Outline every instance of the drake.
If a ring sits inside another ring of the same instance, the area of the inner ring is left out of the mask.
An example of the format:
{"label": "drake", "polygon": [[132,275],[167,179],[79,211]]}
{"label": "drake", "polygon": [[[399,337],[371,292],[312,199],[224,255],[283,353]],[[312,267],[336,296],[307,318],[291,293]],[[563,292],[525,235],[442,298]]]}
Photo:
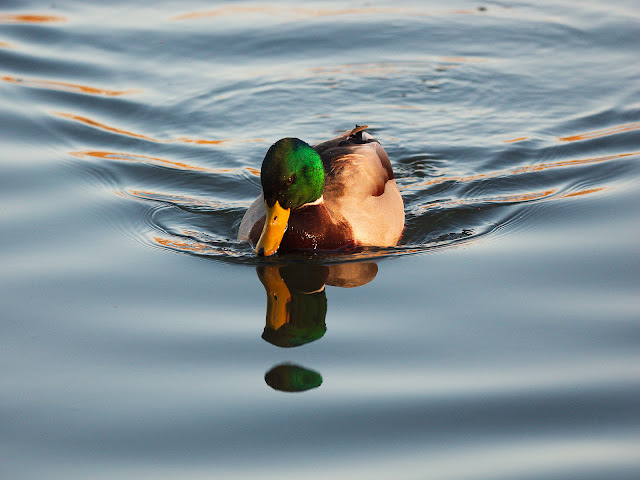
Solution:
{"label": "drake", "polygon": [[297,138],[283,138],[269,148],[261,167],[262,194],[250,205],[239,226],[238,240],[250,242],[258,255],[268,256],[278,252],[313,250],[340,250],[362,246],[394,246],[400,239],[404,229],[404,205],[396,183],[389,158],[379,142],[365,131],[367,125],[357,127],[325,142],[312,146]]}

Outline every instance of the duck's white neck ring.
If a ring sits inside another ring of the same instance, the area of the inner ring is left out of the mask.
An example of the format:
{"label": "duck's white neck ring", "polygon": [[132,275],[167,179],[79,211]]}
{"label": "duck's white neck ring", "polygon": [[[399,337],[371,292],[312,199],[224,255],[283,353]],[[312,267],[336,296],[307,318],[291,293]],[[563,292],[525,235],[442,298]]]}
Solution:
{"label": "duck's white neck ring", "polygon": [[318,199],[312,202],[307,203],[303,205],[300,208],[308,206],[319,205],[323,203],[324,202],[323,195],[321,195]]}

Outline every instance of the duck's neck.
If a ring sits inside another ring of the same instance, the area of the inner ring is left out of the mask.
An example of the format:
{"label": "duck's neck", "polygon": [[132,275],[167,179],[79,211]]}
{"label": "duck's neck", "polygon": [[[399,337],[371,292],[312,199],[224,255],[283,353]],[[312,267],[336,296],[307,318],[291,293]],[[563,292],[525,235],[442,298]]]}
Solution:
{"label": "duck's neck", "polygon": [[324,199],[322,194],[319,198],[314,201],[306,203],[299,208],[307,207],[308,206],[319,205],[324,203]]}

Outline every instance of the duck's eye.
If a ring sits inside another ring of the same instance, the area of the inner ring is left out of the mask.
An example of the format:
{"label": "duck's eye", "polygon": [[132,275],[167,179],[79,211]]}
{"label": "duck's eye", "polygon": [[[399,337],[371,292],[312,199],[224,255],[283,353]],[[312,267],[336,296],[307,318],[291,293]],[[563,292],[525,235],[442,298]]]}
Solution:
{"label": "duck's eye", "polygon": [[286,184],[288,185],[290,185],[294,182],[295,178],[295,174],[292,175],[287,179]]}

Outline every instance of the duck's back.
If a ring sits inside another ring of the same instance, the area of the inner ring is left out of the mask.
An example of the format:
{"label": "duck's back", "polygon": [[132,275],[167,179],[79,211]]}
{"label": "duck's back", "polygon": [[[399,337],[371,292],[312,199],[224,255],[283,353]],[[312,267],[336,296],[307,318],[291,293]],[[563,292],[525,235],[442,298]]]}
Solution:
{"label": "duck's back", "polygon": [[353,230],[354,239],[357,244],[377,246],[392,246],[398,242],[404,229],[404,205],[395,180],[390,161],[383,147],[371,136],[364,132],[361,126],[332,140],[314,146],[322,158],[326,174],[324,201],[332,215],[349,223]]}

